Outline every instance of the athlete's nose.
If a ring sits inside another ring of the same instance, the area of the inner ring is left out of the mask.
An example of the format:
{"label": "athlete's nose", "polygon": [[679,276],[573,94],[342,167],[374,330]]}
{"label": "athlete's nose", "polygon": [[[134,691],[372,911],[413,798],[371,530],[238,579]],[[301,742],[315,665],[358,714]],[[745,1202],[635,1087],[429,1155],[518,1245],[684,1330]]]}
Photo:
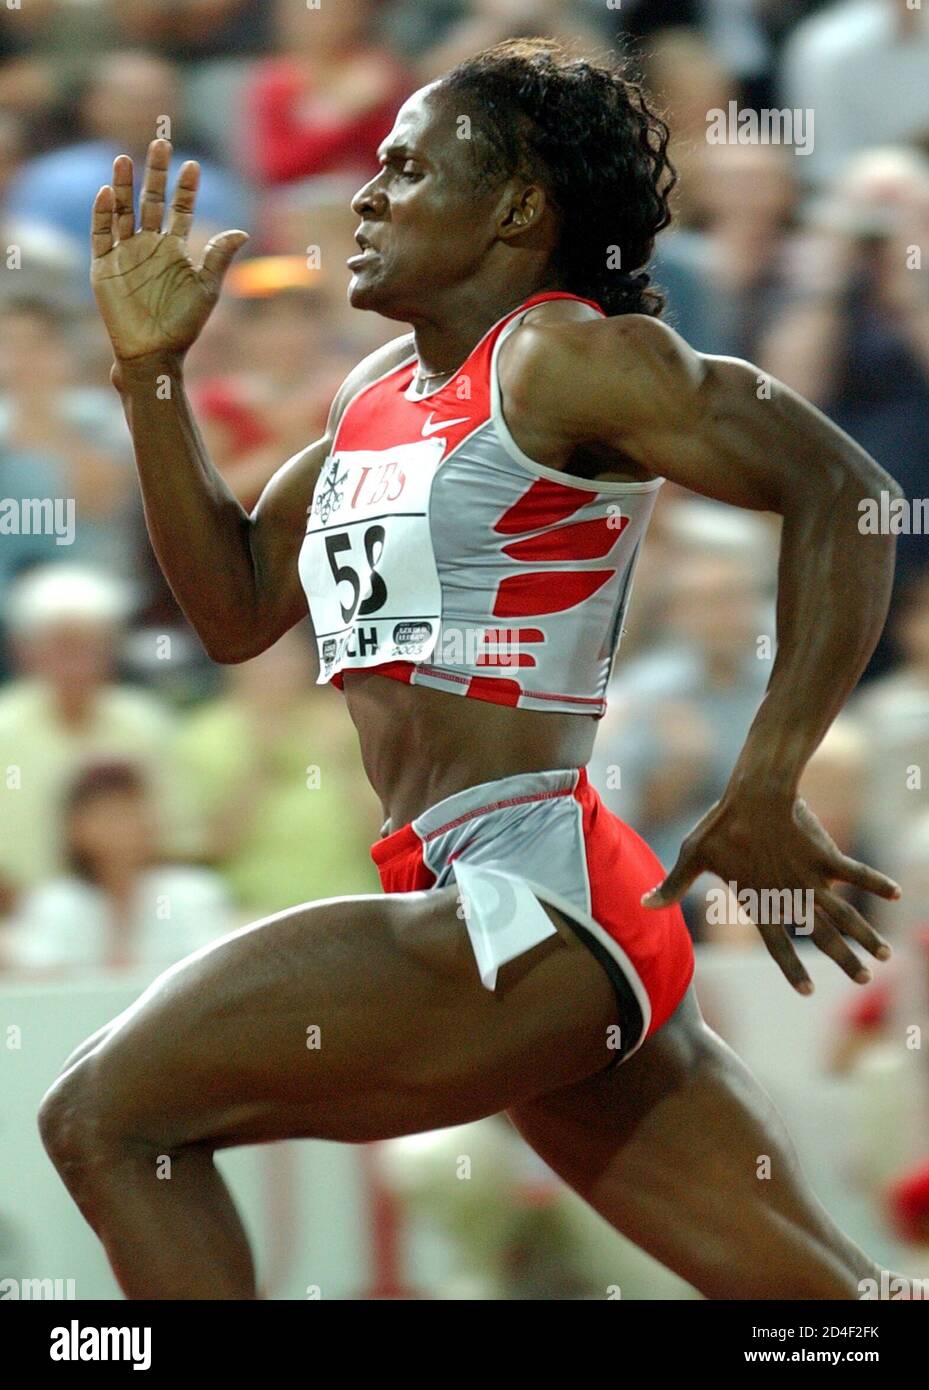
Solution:
{"label": "athlete's nose", "polygon": [[379,173],[359,190],[354,196],[351,202],[352,211],[362,218],[368,216],[379,218],[383,216],[387,205],[386,195],[378,185]]}

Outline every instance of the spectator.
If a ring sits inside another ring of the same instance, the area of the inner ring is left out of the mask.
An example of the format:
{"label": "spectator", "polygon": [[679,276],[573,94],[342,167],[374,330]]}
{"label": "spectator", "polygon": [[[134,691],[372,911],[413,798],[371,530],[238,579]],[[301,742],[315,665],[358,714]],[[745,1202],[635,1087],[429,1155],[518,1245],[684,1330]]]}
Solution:
{"label": "spectator", "polygon": [[11,113],[0,110],[0,210],[4,208],[8,188],[24,156],[26,143],[23,121]]}
{"label": "spectator", "polygon": [[113,37],[110,11],[114,0],[16,0],[0,9],[0,109],[24,119],[33,148],[44,148],[74,137],[75,103],[93,58]]}
{"label": "spectator", "polygon": [[783,147],[767,145],[727,145],[715,147],[707,165],[704,183],[707,249],[706,266],[719,321],[717,353],[756,360],[758,339],[782,298],[791,223],[796,203],[795,156]]}
{"label": "spectator", "polygon": [[92,758],[129,757],[149,773],[165,838],[164,851],[187,853],[192,845],[192,828],[180,800],[172,750],[175,724],[167,709],[152,694],[116,683],[114,673],[119,643],[130,606],[126,588],[104,573],[62,564],[35,569],[18,582],[10,596],[6,618],[17,676],[0,692],[0,875],[21,888],[30,887],[60,872],[63,864],[57,813],[65,785]]}
{"label": "spectator", "polygon": [[392,0],[383,17],[384,32],[395,51],[408,55],[414,62],[445,38],[450,30],[464,19],[470,10],[470,0]]}
{"label": "spectator", "polygon": [[718,306],[711,295],[707,278],[700,265],[700,258],[692,244],[685,244],[686,233],[658,236],[654,258],[648,268],[654,284],[665,295],[664,321],[699,351],[709,351],[718,340],[717,313]]}
{"label": "spectator", "polygon": [[235,926],[220,878],[205,868],[160,862],[156,804],[138,768],[131,763],[90,764],[67,788],[63,802],[61,835],[67,872],[26,892],[13,921],[8,962],[13,970],[70,970],[78,967],[163,969]]}
{"label": "spectator", "polygon": [[719,53],[725,64],[738,78],[743,102],[749,106],[773,106],[775,98],[775,56],[785,34],[807,13],[822,6],[828,0],[623,0],[620,10],[625,31],[637,40],[645,39],[668,27],[685,27],[699,28],[707,42]]}
{"label": "spectator", "polygon": [[274,0],[278,55],[259,64],[247,100],[245,119],[254,173],[263,183],[273,185],[330,173],[370,174],[375,162],[375,150],[392,126],[397,107],[409,92],[412,83],[394,55],[371,41],[375,15],[375,0],[342,0],[309,10],[303,0]]}
{"label": "spectator", "polygon": [[365,788],[358,752],[337,697],[313,686],[314,668],[305,634],[294,629],[262,656],[229,669],[229,693],[189,715],[179,749],[198,808],[208,827],[209,858],[222,870],[239,907],[253,916],[288,908],[305,900],[375,890],[376,881],[368,850],[378,833],[381,817],[372,795]]}
{"label": "spectator", "polygon": [[[902,888],[902,900],[880,925],[894,943],[895,955],[888,968],[858,997],[850,1002],[834,1034],[832,1068],[841,1075],[859,1066],[869,1053],[882,1048],[903,1069],[896,1081],[905,1098],[905,1110],[898,1117],[893,1151],[883,1153],[877,1176],[882,1188],[886,1213],[903,1240],[925,1243],[929,1225],[929,1163],[926,1158],[929,1111],[929,1079],[926,1075],[924,1038],[929,1035],[929,816],[911,803],[906,824],[898,823],[899,841],[893,864]],[[904,1172],[895,1171],[900,1160],[911,1160]],[[914,1035],[923,1045],[913,1048]],[[907,1043],[901,1059],[901,1039]]]}
{"label": "spectator", "polygon": [[685,267],[698,278],[705,295],[701,319],[691,311],[680,331],[702,351],[757,360],[759,339],[783,303],[785,278],[789,272],[790,227],[795,204],[794,157],[781,146],[731,145],[705,146],[701,156],[701,179],[693,210],[700,229],[672,231],[659,239],[658,278],[672,287]]}
{"label": "spectator", "polygon": [[728,100],[736,95],[737,85],[732,75],[696,29],[680,28],[660,32],[651,39],[645,51],[644,69],[647,87],[659,104],[670,129],[669,155],[679,175],[679,182],[672,195],[677,228],[698,222],[703,201],[702,191],[707,162],[719,148],[707,143],[709,112],[726,108]]}
{"label": "spectator", "polygon": [[[929,160],[904,149],[873,151],[861,157],[822,203],[811,210],[807,238],[798,245],[789,279],[792,291],[770,326],[760,349],[761,364],[818,405],[896,478],[910,502],[925,495],[929,468],[929,269],[922,266],[929,244]],[[926,537],[910,528],[898,537],[897,586],[929,561]],[[872,675],[885,669],[892,653],[884,639],[869,669]]]}
{"label": "spectator", "polygon": [[10,478],[13,491],[2,495],[50,499],[74,508],[70,532],[56,537],[18,535],[9,551],[0,557],[0,576],[10,577],[36,554],[89,562],[129,578],[133,567],[132,513],[139,506],[131,466],[131,450],[118,400],[107,386],[81,384],[77,378],[80,322],[47,300],[24,298],[11,300],[0,312],[0,473]]}
{"label": "spectator", "polygon": [[457,25],[453,26],[437,45],[429,49],[419,60],[418,69],[421,82],[433,80],[471,55],[511,37],[542,35],[573,44],[579,49],[594,52],[603,47],[606,36],[604,12],[576,0],[472,0],[471,6]]}
{"label": "spectator", "polygon": [[233,54],[263,52],[269,40],[270,29],[268,0],[175,0],[167,7],[162,0],[110,0],[122,42],[156,49],[176,62],[185,63],[216,57],[225,58]]}
{"label": "spectator", "polygon": [[[844,854],[860,859],[864,852],[864,818],[870,793],[867,736],[859,722],[850,714],[843,712],[832,725],[807,765],[801,780],[800,793],[810,806],[828,835],[833,839]],[[860,905],[868,912],[872,899],[862,894]]]}
{"label": "spectator", "polygon": [[834,178],[852,158],[870,147],[913,140],[929,133],[929,15],[926,8],[907,0],[843,0],[804,21],[794,30],[783,56],[782,100],[788,107],[812,110],[816,120],[812,153],[802,161],[802,174],[820,187]]}
{"label": "spectator", "polygon": [[[9,189],[8,213],[22,222],[55,227],[79,247],[86,263],[90,209],[96,189],[112,180],[112,161],[120,152],[131,155],[141,170],[149,142],[158,134],[172,132],[177,139],[183,129],[177,75],[170,64],[145,52],[117,51],[101,54],[95,61],[80,104],[81,115],[91,138],[60,148],[25,163]],[[201,180],[192,246],[195,252],[218,230],[249,226],[251,215],[250,201],[239,181],[206,159],[201,159]],[[179,148],[175,152],[175,172],[192,153]],[[141,181],[135,180],[137,207]]]}
{"label": "spectator", "polygon": [[[280,187],[266,197],[263,214],[263,232],[267,247],[290,259],[296,247],[304,251],[305,263],[320,266],[312,274],[315,319],[325,319],[326,350],[334,373],[343,365],[346,371],[372,351],[398,336],[397,324],[377,314],[359,313],[351,309],[346,296],[346,259],[357,252],[354,236],[359,221],[350,204],[364,175],[354,174],[310,179]],[[194,350],[198,355],[205,345],[200,338]],[[209,335],[212,318],[205,331]]]}
{"label": "spectator", "polygon": [[624,29],[639,39],[648,37],[667,28],[693,27],[698,28],[702,17],[700,0],[629,0],[620,8]]}

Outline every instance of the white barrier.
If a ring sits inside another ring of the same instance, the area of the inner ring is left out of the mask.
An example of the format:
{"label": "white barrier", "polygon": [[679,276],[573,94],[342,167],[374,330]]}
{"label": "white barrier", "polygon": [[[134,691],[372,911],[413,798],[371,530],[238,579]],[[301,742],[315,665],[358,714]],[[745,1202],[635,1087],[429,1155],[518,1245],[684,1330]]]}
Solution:
{"label": "white barrier", "polygon": [[[787,1120],[808,1175],[822,1201],[853,1237],[885,1263],[906,1267],[907,1257],[889,1236],[869,1196],[855,1186],[852,1170],[868,1137],[868,1115],[877,1113],[866,1082],[837,1081],[824,1075],[823,1062],[839,1010],[853,988],[829,961],[810,959],[817,994],[809,1001],[792,994],[764,952],[714,950],[701,954],[697,979],[705,1012],[762,1079]],[[34,1123],[40,1097],[71,1049],[135,998],[148,980],[100,976],[64,983],[28,983],[0,978],[0,1282],[0,1298],[25,1280],[63,1280],[59,1290],[85,1300],[120,1296],[98,1244],[72,1203],[43,1152]],[[219,1156],[253,1240],[262,1288],[268,1297],[281,1299],[342,1298],[392,1292],[396,1283],[428,1294],[440,1284],[450,1256],[440,1243],[414,1231],[393,1257],[389,1213],[386,1233],[365,1150],[307,1141],[240,1150]],[[891,1170],[914,1155],[898,1141],[894,1118],[912,1106],[914,1084],[929,1087],[929,1069],[915,1080],[900,1070],[881,1073],[878,1090],[884,1154]],[[687,1296],[649,1265],[630,1261],[632,1297]]]}

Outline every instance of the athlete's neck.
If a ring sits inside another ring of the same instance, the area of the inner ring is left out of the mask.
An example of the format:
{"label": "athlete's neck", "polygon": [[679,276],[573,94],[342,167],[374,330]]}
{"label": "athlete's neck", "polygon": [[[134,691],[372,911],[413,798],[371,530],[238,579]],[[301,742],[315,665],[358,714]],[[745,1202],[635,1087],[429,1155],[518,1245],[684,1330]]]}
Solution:
{"label": "athlete's neck", "polygon": [[514,293],[502,293],[497,296],[478,295],[459,297],[453,309],[439,306],[420,318],[410,318],[422,376],[451,375],[457,371],[486,333],[501,319],[535,295],[560,288],[550,284],[525,288]]}

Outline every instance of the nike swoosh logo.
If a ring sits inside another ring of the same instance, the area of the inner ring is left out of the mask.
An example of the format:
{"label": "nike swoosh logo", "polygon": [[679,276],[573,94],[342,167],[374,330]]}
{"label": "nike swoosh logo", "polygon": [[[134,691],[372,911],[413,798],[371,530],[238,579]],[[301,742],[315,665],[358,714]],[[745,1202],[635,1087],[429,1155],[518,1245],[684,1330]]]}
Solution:
{"label": "nike swoosh logo", "polygon": [[471,417],[461,417],[450,420],[444,420],[433,423],[434,412],[430,412],[429,416],[422,428],[422,435],[426,438],[442,429],[445,429],[460,423],[465,423],[469,421]]}

